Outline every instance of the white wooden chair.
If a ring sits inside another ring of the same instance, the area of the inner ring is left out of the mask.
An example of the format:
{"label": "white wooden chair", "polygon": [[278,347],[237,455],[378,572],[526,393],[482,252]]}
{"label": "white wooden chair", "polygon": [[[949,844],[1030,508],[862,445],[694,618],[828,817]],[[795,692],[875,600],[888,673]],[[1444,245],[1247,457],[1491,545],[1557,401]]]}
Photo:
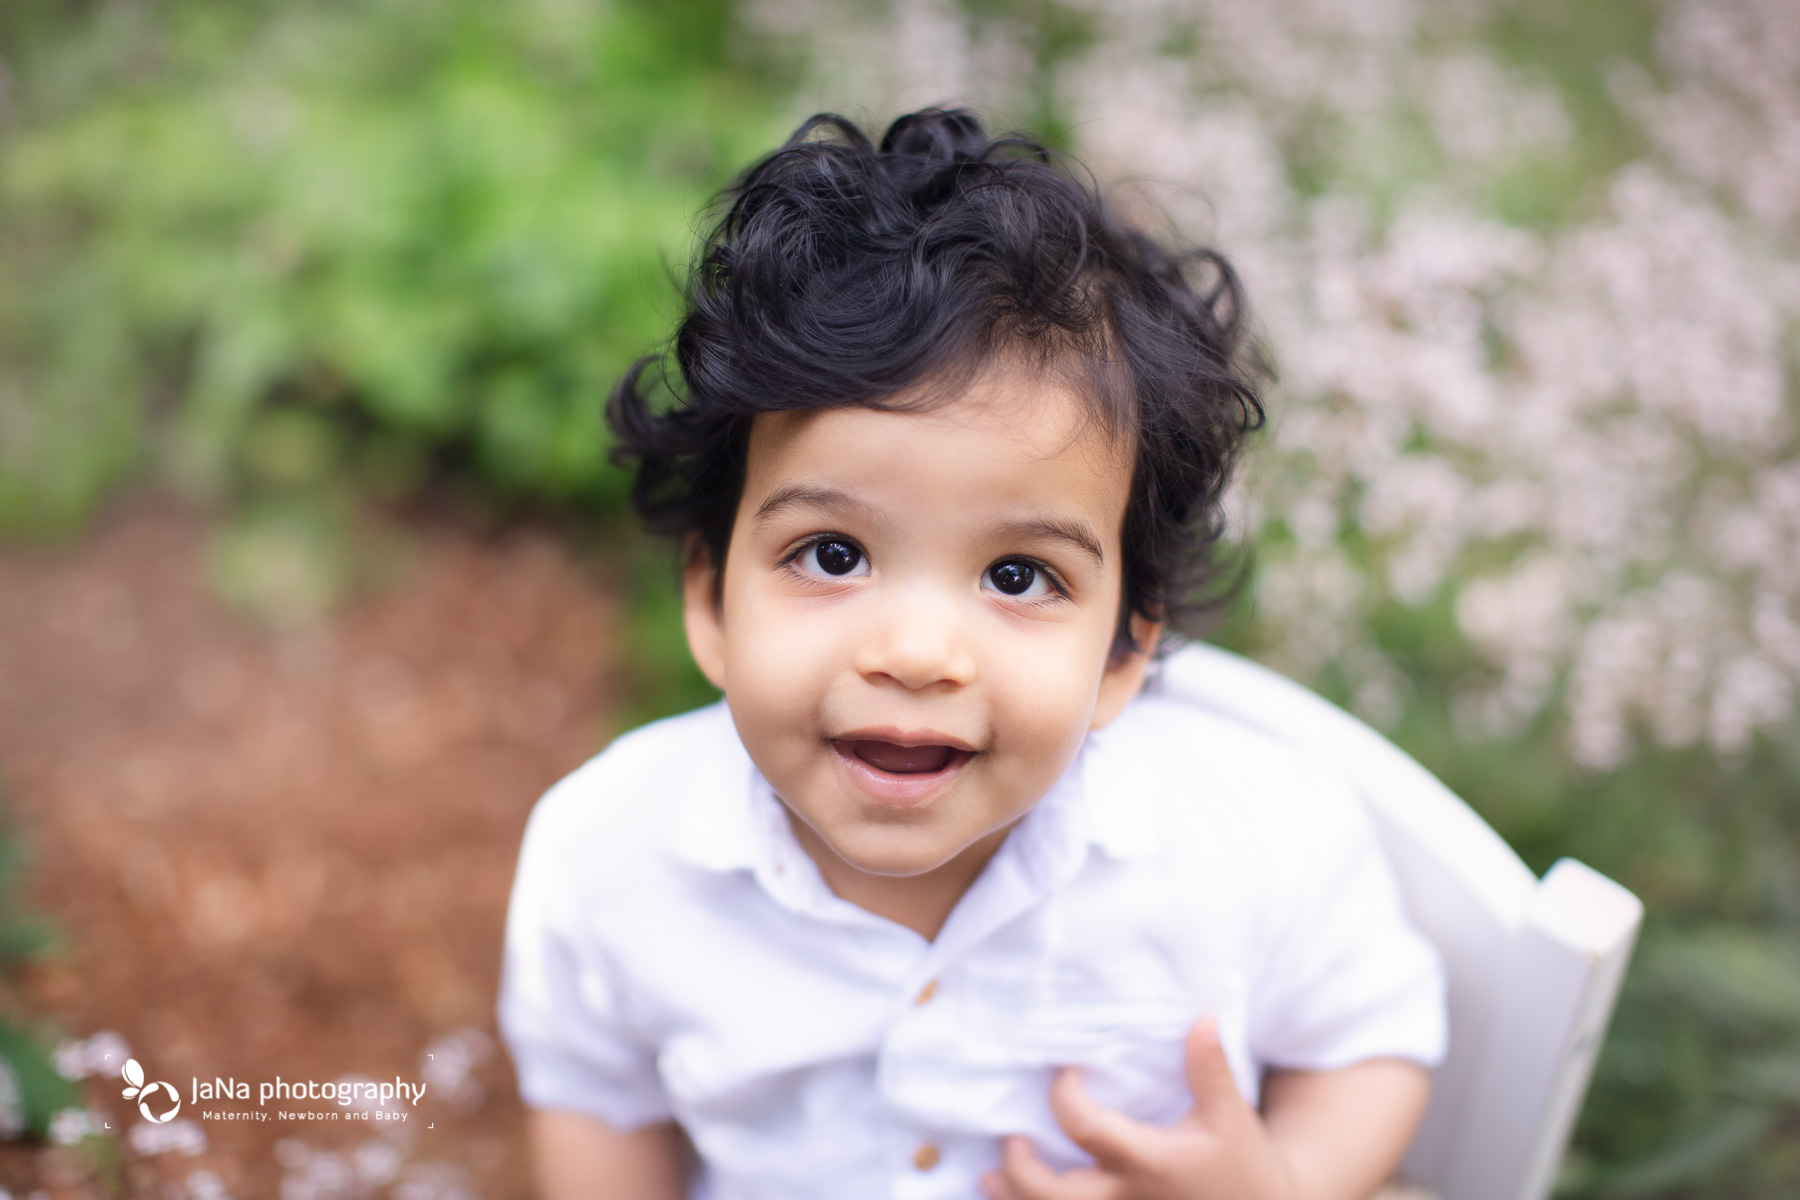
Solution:
{"label": "white wooden chair", "polygon": [[1542,1200],[1550,1193],[1641,923],[1643,906],[1629,891],[1577,861],[1563,858],[1539,881],[1501,838],[1436,778],[1370,727],[1307,689],[1262,666],[1211,646],[1196,643],[1176,651],[1160,665],[1152,689],[1194,703],[1297,747],[1334,767],[1351,782],[1370,807],[1415,923],[1439,948],[1447,969],[1450,1042],[1447,1060],[1436,1073],[1430,1108],[1402,1166],[1402,1178],[1444,1200]]}

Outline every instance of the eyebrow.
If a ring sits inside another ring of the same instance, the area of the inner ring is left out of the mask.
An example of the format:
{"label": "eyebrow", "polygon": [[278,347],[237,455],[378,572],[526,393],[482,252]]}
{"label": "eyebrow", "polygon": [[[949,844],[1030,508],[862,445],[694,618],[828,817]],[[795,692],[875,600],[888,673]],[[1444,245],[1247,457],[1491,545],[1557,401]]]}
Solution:
{"label": "eyebrow", "polygon": [[1001,540],[1045,538],[1068,543],[1092,557],[1096,564],[1103,566],[1105,562],[1101,542],[1087,522],[1076,519],[1037,518],[1023,521],[998,523],[991,528],[991,534]]}
{"label": "eyebrow", "polygon": [[777,489],[768,496],[757,509],[754,519],[760,522],[791,508],[806,508],[835,513],[869,517],[875,515],[869,505],[840,490],[801,484],[792,484]]}

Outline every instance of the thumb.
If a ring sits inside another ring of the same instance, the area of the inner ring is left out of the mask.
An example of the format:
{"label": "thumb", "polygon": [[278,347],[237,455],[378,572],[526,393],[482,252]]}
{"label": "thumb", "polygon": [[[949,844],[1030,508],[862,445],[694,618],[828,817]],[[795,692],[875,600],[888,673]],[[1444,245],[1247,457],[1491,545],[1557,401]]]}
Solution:
{"label": "thumb", "polygon": [[1187,1035],[1185,1049],[1186,1074],[1194,1102],[1194,1115],[1206,1120],[1246,1105],[1239,1091],[1220,1039],[1217,1018],[1208,1014],[1197,1021]]}
{"label": "thumb", "polygon": [[1087,1152],[1104,1168],[1132,1164],[1137,1160],[1143,1132],[1140,1126],[1122,1113],[1104,1108],[1091,1098],[1082,1085],[1078,1070],[1066,1068],[1059,1072],[1052,1086],[1049,1099],[1053,1114],[1070,1141]]}

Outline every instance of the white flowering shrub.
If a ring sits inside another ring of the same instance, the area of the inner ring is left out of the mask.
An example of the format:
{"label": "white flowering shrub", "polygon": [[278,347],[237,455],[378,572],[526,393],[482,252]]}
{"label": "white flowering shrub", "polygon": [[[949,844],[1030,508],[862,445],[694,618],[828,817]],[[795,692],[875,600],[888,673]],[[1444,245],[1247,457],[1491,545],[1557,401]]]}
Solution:
{"label": "white flowering shrub", "polygon": [[1644,894],[1653,916],[1563,1188],[1576,1194],[1793,1195],[1800,1165],[1774,1148],[1800,1116],[1800,990],[1800,762],[1790,755],[1800,691],[1800,405],[1793,378],[1800,333],[1800,7],[1789,0],[1587,0],[1576,6],[1525,0],[984,0],[747,0],[745,21],[802,52],[812,71],[795,104],[883,117],[928,103],[959,102],[1060,138],[1131,204],[1227,254],[1240,269],[1277,375],[1268,429],[1229,503],[1256,567],[1234,644],[1342,698],[1445,774],[1541,869],[1560,852],[1585,856]]}

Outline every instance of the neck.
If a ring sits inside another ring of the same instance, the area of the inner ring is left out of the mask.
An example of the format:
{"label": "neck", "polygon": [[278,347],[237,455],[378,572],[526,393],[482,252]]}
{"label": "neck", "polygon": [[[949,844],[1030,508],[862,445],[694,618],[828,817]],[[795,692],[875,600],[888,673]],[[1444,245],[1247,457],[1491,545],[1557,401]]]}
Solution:
{"label": "neck", "polygon": [[928,941],[935,940],[954,908],[1001,845],[1012,825],[1005,826],[979,839],[950,860],[929,871],[909,876],[880,875],[864,871],[844,860],[806,823],[790,811],[787,815],[799,843],[816,865],[833,894],[867,911],[915,931]]}

